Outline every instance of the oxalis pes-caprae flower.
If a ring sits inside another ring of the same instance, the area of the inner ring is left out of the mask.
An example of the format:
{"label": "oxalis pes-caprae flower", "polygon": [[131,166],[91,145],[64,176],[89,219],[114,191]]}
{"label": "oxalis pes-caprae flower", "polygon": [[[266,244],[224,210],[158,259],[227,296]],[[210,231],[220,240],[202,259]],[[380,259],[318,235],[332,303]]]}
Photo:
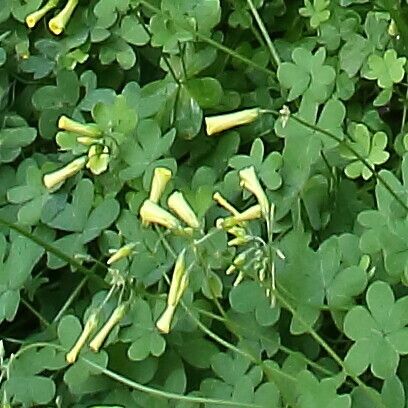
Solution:
{"label": "oxalis pes-caprae flower", "polygon": [[110,150],[104,143],[103,136],[103,132],[98,128],[96,124],[84,124],[62,115],[58,121],[58,128],[64,131],[71,132],[77,134],[77,141],[82,144],[89,146],[87,156],[81,156],[62,168],[44,176],[43,179],[44,184],[48,189],[52,190],[63,184],[66,180],[79,172],[85,167],[89,169],[93,174],[98,175],[107,170],[110,158]]}

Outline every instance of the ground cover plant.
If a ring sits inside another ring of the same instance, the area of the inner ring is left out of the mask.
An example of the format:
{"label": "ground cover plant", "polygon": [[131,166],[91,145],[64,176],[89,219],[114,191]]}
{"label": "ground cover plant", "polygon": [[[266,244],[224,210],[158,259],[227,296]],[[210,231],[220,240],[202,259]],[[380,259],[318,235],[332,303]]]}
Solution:
{"label": "ground cover plant", "polygon": [[2,407],[101,407],[192,408],[196,407],[311,408],[406,408],[408,379],[408,143],[407,107],[408,7],[406,0],[0,0],[0,403]]}

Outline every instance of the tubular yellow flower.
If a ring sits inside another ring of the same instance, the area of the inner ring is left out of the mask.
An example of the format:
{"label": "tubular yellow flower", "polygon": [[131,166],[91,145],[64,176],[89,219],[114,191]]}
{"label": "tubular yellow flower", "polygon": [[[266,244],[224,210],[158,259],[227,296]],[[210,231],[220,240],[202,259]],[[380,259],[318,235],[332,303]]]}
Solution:
{"label": "tubular yellow flower", "polygon": [[111,331],[115,325],[119,323],[126,313],[127,309],[127,304],[124,303],[116,307],[114,311],[98,333],[95,336],[90,343],[89,347],[95,352],[99,351],[100,348]]}
{"label": "tubular yellow flower", "polygon": [[93,174],[98,175],[106,171],[108,167],[110,157],[109,152],[109,148],[100,144],[93,144],[88,151],[88,161],[86,167],[90,169]]}
{"label": "tubular yellow flower", "polygon": [[139,211],[143,224],[155,223],[163,226],[169,229],[179,229],[181,226],[179,221],[171,214],[167,211],[162,208],[158,205],[149,200],[145,200],[142,205]]}
{"label": "tubular yellow flower", "polygon": [[243,245],[251,241],[252,237],[248,235],[244,236],[235,238],[229,241],[228,241],[227,245],[230,246],[238,246]]}
{"label": "tubular yellow flower", "polygon": [[130,243],[123,246],[114,252],[107,261],[107,265],[111,265],[111,264],[120,260],[132,254],[134,248],[136,244],[134,243]]}
{"label": "tubular yellow flower", "polygon": [[160,198],[164,191],[167,184],[172,177],[172,173],[169,169],[162,167],[157,167],[154,171],[152,182],[149,199],[155,203],[159,202]]}
{"label": "tubular yellow flower", "polygon": [[83,330],[81,334],[72,348],[66,355],[66,362],[70,364],[74,363],[77,359],[78,355],[85,344],[88,338],[95,329],[98,323],[98,312],[93,312],[89,317],[86,322]]}
{"label": "tubular yellow flower", "polygon": [[46,13],[55,8],[58,4],[59,0],[49,0],[45,5],[36,11],[28,15],[25,20],[26,21],[26,25],[30,28],[34,28],[35,26],[41,18],[45,16]]}
{"label": "tubular yellow flower", "polygon": [[96,139],[91,137],[85,136],[80,136],[76,138],[77,142],[86,146],[91,146],[95,144],[103,144],[103,139]]}
{"label": "tubular yellow flower", "polygon": [[266,195],[256,175],[254,167],[250,166],[239,171],[239,176],[241,180],[240,185],[247,190],[253,194],[254,194],[257,199],[259,204],[260,204],[262,213],[265,218],[269,217],[269,203]]}
{"label": "tubular yellow flower", "polygon": [[213,199],[221,206],[232,214],[234,215],[238,215],[239,213],[239,211],[228,202],[219,192],[215,192],[213,195]]}
{"label": "tubular yellow flower", "polygon": [[227,231],[237,224],[248,221],[260,218],[262,216],[262,212],[260,204],[257,204],[253,206],[235,216],[228,217],[224,219],[223,226]]}
{"label": "tubular yellow flower", "polygon": [[58,128],[64,130],[79,134],[79,135],[84,136],[90,138],[97,138],[102,136],[102,131],[98,128],[96,124],[84,124],[73,120],[62,114],[58,121]]}
{"label": "tubular yellow flower", "polygon": [[186,200],[181,192],[176,191],[171,194],[168,199],[167,203],[170,209],[182,220],[189,226],[192,228],[199,228],[200,223],[196,215]]}
{"label": "tubular yellow flower", "polygon": [[64,30],[69,20],[75,9],[78,4],[78,0],[68,0],[64,8],[54,17],[50,20],[48,25],[51,32],[56,35],[60,35]]}
{"label": "tubular yellow flower", "polygon": [[51,190],[59,184],[62,183],[77,173],[84,168],[88,160],[86,156],[81,157],[76,159],[64,167],[51,173],[44,175],[43,182],[46,188]]}
{"label": "tubular yellow flower", "polygon": [[167,334],[170,330],[172,320],[177,306],[188,284],[188,277],[186,273],[185,262],[185,249],[179,254],[179,255],[176,261],[170,286],[170,288],[167,299],[167,305],[165,310],[160,317],[156,323],[156,326],[160,332]]}
{"label": "tubular yellow flower", "polygon": [[232,128],[241,125],[250,123],[256,120],[261,113],[259,108],[254,108],[250,109],[246,109],[241,111],[220,115],[208,117],[205,118],[206,129],[207,135],[212,135]]}

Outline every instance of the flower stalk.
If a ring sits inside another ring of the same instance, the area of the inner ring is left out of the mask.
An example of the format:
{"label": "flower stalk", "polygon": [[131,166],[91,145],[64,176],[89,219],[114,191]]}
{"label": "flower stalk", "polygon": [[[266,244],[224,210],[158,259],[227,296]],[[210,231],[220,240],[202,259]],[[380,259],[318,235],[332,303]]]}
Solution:
{"label": "flower stalk", "polygon": [[168,199],[167,203],[170,209],[183,221],[191,228],[196,229],[200,227],[200,223],[196,215],[182,193],[178,191],[171,193]]}
{"label": "flower stalk", "polygon": [[176,308],[188,284],[188,276],[186,272],[185,257],[185,249],[183,249],[181,253],[178,255],[174,269],[169,291],[167,299],[167,304],[166,308],[156,323],[156,326],[161,333],[168,334],[170,331],[171,325]]}
{"label": "flower stalk", "polygon": [[66,355],[66,361],[68,364],[72,364],[76,361],[81,350],[85,344],[88,338],[96,328],[98,323],[98,311],[94,311],[89,317],[86,322],[83,330],[76,342],[69,352]]}
{"label": "flower stalk", "polygon": [[48,25],[51,32],[56,35],[60,35],[64,30],[78,4],[78,0],[68,0],[64,8],[54,17],[50,20]]}
{"label": "flower stalk", "polygon": [[208,136],[213,135],[238,126],[250,123],[256,120],[259,116],[262,111],[258,108],[252,108],[236,112],[226,114],[207,117],[205,118],[206,130]]}
{"label": "flower stalk", "polygon": [[60,169],[48,174],[44,175],[43,182],[46,188],[50,190],[54,188],[76,174],[84,168],[88,160],[86,156],[82,156],[74,160],[67,165]]}
{"label": "flower stalk", "polygon": [[45,5],[36,11],[35,11],[27,16],[25,20],[26,24],[29,28],[34,28],[40,19],[44,17],[48,12],[57,7],[59,0],[49,0]]}

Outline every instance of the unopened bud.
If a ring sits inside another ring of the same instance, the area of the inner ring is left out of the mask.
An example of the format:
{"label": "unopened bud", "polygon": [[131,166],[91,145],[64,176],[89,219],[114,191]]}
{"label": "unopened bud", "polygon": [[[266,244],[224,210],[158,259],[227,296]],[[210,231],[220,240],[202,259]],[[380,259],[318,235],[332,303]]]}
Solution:
{"label": "unopened bud", "polygon": [[171,214],[165,210],[155,203],[154,203],[149,200],[145,200],[140,209],[139,213],[144,224],[155,223],[163,226],[169,229],[179,229],[181,226],[179,221]]}
{"label": "unopened bud", "polygon": [[120,260],[132,254],[134,248],[136,244],[134,243],[130,243],[123,246],[114,252],[107,261],[107,265],[111,265],[111,264]]}
{"label": "unopened bud", "polygon": [[257,204],[253,206],[235,216],[225,218],[224,220],[223,227],[228,230],[237,224],[248,221],[260,218],[262,216],[261,205]]}
{"label": "unopened bud", "polygon": [[260,108],[252,108],[232,113],[207,117],[205,119],[206,129],[207,135],[212,135],[235,127],[241,125],[247,124],[252,122],[256,120],[260,113]]}
{"label": "unopened bud", "polygon": [[228,202],[219,192],[215,192],[213,195],[213,199],[222,207],[234,215],[238,215],[239,213],[239,211]]}
{"label": "unopened bud", "polygon": [[167,184],[172,177],[172,173],[169,169],[162,167],[155,167],[154,171],[151,188],[150,190],[150,194],[149,198],[151,202],[158,203],[160,198],[164,191]]}
{"label": "unopened bud", "polygon": [[76,159],[64,167],[51,173],[44,175],[43,180],[44,185],[48,189],[52,189],[61,183],[65,182],[69,178],[76,174],[85,167],[88,159],[85,155],[81,157]]}
{"label": "unopened bud", "polygon": [[96,328],[98,323],[98,312],[93,312],[89,317],[85,324],[84,328],[80,336],[70,351],[66,355],[66,362],[70,364],[74,363],[77,359],[78,355],[85,344],[88,338]]}
{"label": "unopened bud", "polygon": [[240,185],[247,190],[253,194],[254,194],[257,199],[259,204],[260,204],[262,213],[265,218],[269,217],[269,203],[266,195],[255,173],[255,168],[252,166],[239,171],[239,176],[241,180]]}
{"label": "unopened bud", "polygon": [[169,197],[167,203],[170,209],[182,220],[189,226],[196,229],[200,227],[200,223],[196,215],[191,207],[186,200],[181,192],[173,192]]}

